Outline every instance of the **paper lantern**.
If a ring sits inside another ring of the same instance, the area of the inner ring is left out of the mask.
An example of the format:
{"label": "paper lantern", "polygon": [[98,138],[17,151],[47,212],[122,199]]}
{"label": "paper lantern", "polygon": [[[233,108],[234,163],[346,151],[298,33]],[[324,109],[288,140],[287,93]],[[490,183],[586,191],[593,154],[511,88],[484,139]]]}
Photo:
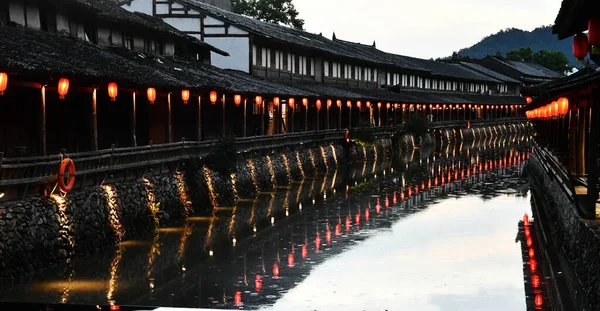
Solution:
{"label": "paper lantern", "polygon": [[406,108],[406,104],[402,104],[402,109],[404,110]]}
{"label": "paper lantern", "polygon": [[336,102],[336,106],[341,108],[341,100],[337,100]]}
{"label": "paper lantern", "polygon": [[234,102],[236,106],[239,106],[241,103],[241,95],[237,94],[235,95],[234,96]]}
{"label": "paper lantern", "polygon": [[147,91],[147,98],[150,104],[154,104],[154,103],[156,99],[156,90],[153,88],[148,88]]}
{"label": "paper lantern", "polygon": [[118,94],[118,87],[116,83],[112,82],[108,84],[108,94],[111,100],[112,101],[114,102],[115,101]]}
{"label": "paper lantern", "polygon": [[359,101],[361,100],[357,101],[357,107],[360,108],[361,108],[361,101]]}
{"label": "paper lantern", "polygon": [[0,95],[4,95],[4,91],[5,91],[7,87],[8,77],[6,73],[2,72],[0,72]]}
{"label": "paper lantern", "polygon": [[382,103],[380,102],[378,102],[377,107],[380,109],[382,105]]}
{"label": "paper lantern", "polygon": [[182,98],[184,104],[187,104],[190,97],[190,91],[188,90],[182,90],[181,94]]}
{"label": "paper lantern", "polygon": [[561,98],[559,98],[557,102],[558,102],[558,113],[561,115],[565,115],[569,110],[569,102],[567,98],[563,97]]}
{"label": "paper lantern", "polygon": [[327,102],[327,108],[329,109],[330,108],[332,104],[332,100],[328,99]]}
{"label": "paper lantern", "polygon": [[588,38],[586,34],[581,33],[574,36],[572,50],[573,48],[573,55],[574,55],[576,59],[583,60],[587,55],[589,51],[589,45]]}
{"label": "paper lantern", "polygon": [[256,105],[261,105],[263,102],[262,96],[257,96],[256,95],[255,100]]}
{"label": "paper lantern", "polygon": [[367,101],[366,103],[366,107],[369,108],[371,107],[371,105],[370,101]]}
{"label": "paper lantern", "polygon": [[69,80],[65,78],[61,78],[59,81],[58,86],[58,92],[60,96],[59,98],[62,99],[64,99],[66,94],[68,93],[69,87]]}
{"label": "paper lantern", "polygon": [[347,103],[347,107],[350,108],[351,108],[351,104],[352,105],[350,100],[348,100]]}
{"label": "paper lantern", "polygon": [[316,102],[316,106],[317,110],[320,110],[322,106],[322,103],[320,99],[319,98]]}
{"label": "paper lantern", "polygon": [[290,107],[291,108],[293,109],[294,108],[295,100],[294,98],[289,98],[288,101],[288,103]]}
{"label": "paper lantern", "polygon": [[273,102],[274,106],[277,107],[279,106],[280,102],[280,98],[278,97],[274,97]]}
{"label": "paper lantern", "polygon": [[394,103],[394,109],[398,109],[398,103]]}
{"label": "paper lantern", "polygon": [[302,101],[302,103],[306,108],[308,104],[308,99],[307,98],[303,98]]}
{"label": "paper lantern", "polygon": [[391,105],[390,103],[387,103],[386,106],[387,109],[390,109]]}
{"label": "paper lantern", "polygon": [[554,116],[558,116],[559,114],[559,105],[557,101],[553,101],[552,104],[553,117]]}
{"label": "paper lantern", "polygon": [[212,104],[215,104],[217,100],[217,92],[215,91],[211,91],[209,94],[209,99]]}

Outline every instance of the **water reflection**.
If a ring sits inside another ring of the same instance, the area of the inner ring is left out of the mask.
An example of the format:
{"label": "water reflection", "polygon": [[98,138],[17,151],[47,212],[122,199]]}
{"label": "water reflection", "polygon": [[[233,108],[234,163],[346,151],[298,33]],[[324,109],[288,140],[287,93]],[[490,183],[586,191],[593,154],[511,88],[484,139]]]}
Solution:
{"label": "water reflection", "polygon": [[[499,301],[503,310],[524,309],[522,264],[518,246],[514,246],[514,216],[528,210],[527,187],[517,178],[529,156],[528,136],[506,138],[491,137],[468,144],[443,144],[435,150],[410,150],[390,163],[383,162],[375,149],[374,162],[365,162],[347,169],[335,170],[332,163],[317,163],[313,152],[309,154],[313,170],[322,164],[328,168],[327,174],[305,177],[300,182],[268,192],[262,192],[253,200],[240,200],[232,207],[217,208],[211,217],[190,217],[177,228],[161,228],[144,241],[125,241],[113,252],[74,261],[68,279],[56,277],[65,273],[51,271],[48,275],[2,288],[0,295],[4,300],[63,302],[64,288],[68,288],[68,303],[157,305],[197,307],[256,308],[273,305],[282,309],[353,309],[359,306],[374,306],[378,309],[401,305],[407,309],[468,309],[470,305],[488,308],[490,296]],[[210,172],[204,172],[210,185],[212,199],[216,202]],[[285,174],[290,180],[289,161],[295,160],[285,157]],[[267,158],[267,168],[275,175],[271,160]],[[248,160],[253,176],[255,163]],[[260,182],[254,181],[258,193]],[[303,165],[297,155],[298,166]]]}

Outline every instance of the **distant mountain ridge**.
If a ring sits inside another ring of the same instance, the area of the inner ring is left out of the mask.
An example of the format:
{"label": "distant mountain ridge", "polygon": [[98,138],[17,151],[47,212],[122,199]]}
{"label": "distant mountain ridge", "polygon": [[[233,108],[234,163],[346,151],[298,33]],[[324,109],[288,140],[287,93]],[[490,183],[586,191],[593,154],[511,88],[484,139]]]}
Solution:
{"label": "distant mountain ridge", "polygon": [[537,28],[532,31],[525,31],[520,29],[512,28],[499,31],[498,33],[487,36],[478,43],[468,48],[461,49],[458,54],[462,56],[467,56],[478,59],[484,58],[488,55],[495,55],[498,51],[505,55],[508,51],[524,47],[531,47],[534,53],[541,50],[560,51],[564,53],[569,60],[570,65],[575,66],[576,60],[572,54],[572,40],[568,39],[562,40],[558,40],[557,36],[552,34],[551,26],[543,26]]}

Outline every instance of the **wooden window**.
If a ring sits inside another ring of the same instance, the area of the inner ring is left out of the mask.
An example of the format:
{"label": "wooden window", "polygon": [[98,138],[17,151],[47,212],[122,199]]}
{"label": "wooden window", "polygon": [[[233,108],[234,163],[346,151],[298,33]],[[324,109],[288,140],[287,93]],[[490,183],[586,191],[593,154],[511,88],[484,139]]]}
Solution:
{"label": "wooden window", "polygon": [[262,66],[262,48],[258,47],[256,49],[256,65],[258,66]]}
{"label": "wooden window", "polygon": [[356,70],[356,66],[351,66],[351,70],[350,79],[356,79],[356,74],[357,76]]}
{"label": "wooden window", "polygon": [[[84,26],[84,30],[85,34],[89,41],[94,43],[95,44],[99,43],[98,42],[98,35],[96,26],[92,23],[86,23]],[[56,15],[54,14],[53,29],[55,29],[51,32],[56,32]]]}
{"label": "wooden window", "polygon": [[311,62],[307,60],[309,59],[306,57],[304,57],[305,69],[304,74],[309,76],[312,75],[311,72]]}
{"label": "wooden window", "polygon": [[[55,7],[44,2],[40,2],[40,11],[39,13],[41,30],[51,32],[56,32],[57,28],[56,21],[56,12]],[[88,36],[92,42],[97,43],[97,40],[93,41],[89,33]],[[0,11],[2,11],[2,6],[0,3]],[[0,12],[0,20],[2,19],[1,15],[2,13]]]}
{"label": "wooden window", "polygon": [[301,56],[296,55],[295,60],[294,73],[299,73],[297,74],[301,73],[300,65],[301,59],[300,61],[301,57]]}
{"label": "wooden window", "polygon": [[314,58],[310,58],[310,70],[309,74],[310,76],[314,76],[315,74],[314,63],[315,65],[314,61],[315,62]]}
{"label": "wooden window", "polygon": [[154,53],[158,55],[163,55],[164,53],[164,49],[162,41],[158,40],[157,40],[155,41],[154,42]]}
{"label": "wooden window", "polygon": [[269,67],[274,68],[276,68],[276,65],[277,51],[273,49],[271,49],[270,52],[270,63]]}
{"label": "wooden window", "polygon": [[9,6],[8,1],[0,1],[0,25],[7,25],[10,21]]}
{"label": "wooden window", "polygon": [[152,51],[152,41],[149,39],[145,38],[144,41],[144,52],[149,53],[153,52]]}
{"label": "wooden window", "polygon": [[285,52],[283,53],[282,54],[282,61],[283,67],[282,69],[286,71],[289,71],[288,54],[289,53]]}
{"label": "wooden window", "polygon": [[130,49],[130,50],[134,49],[133,37],[129,35],[123,35],[123,45],[126,49]]}

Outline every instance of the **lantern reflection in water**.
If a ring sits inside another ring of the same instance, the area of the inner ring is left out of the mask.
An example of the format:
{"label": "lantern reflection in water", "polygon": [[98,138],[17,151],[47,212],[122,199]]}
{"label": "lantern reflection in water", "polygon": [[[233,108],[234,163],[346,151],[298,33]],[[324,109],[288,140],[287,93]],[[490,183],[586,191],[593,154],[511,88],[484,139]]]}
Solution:
{"label": "lantern reflection in water", "polygon": [[295,262],[294,254],[293,253],[289,253],[288,256],[288,267],[290,267],[290,268],[294,266]]}
{"label": "lantern reflection in water", "polygon": [[255,289],[257,293],[260,293],[262,289],[263,282],[262,281],[262,276],[260,275],[256,275],[255,282]]}
{"label": "lantern reflection in water", "polygon": [[307,244],[304,244],[302,247],[302,258],[305,259],[307,258],[308,253],[308,249]]}

